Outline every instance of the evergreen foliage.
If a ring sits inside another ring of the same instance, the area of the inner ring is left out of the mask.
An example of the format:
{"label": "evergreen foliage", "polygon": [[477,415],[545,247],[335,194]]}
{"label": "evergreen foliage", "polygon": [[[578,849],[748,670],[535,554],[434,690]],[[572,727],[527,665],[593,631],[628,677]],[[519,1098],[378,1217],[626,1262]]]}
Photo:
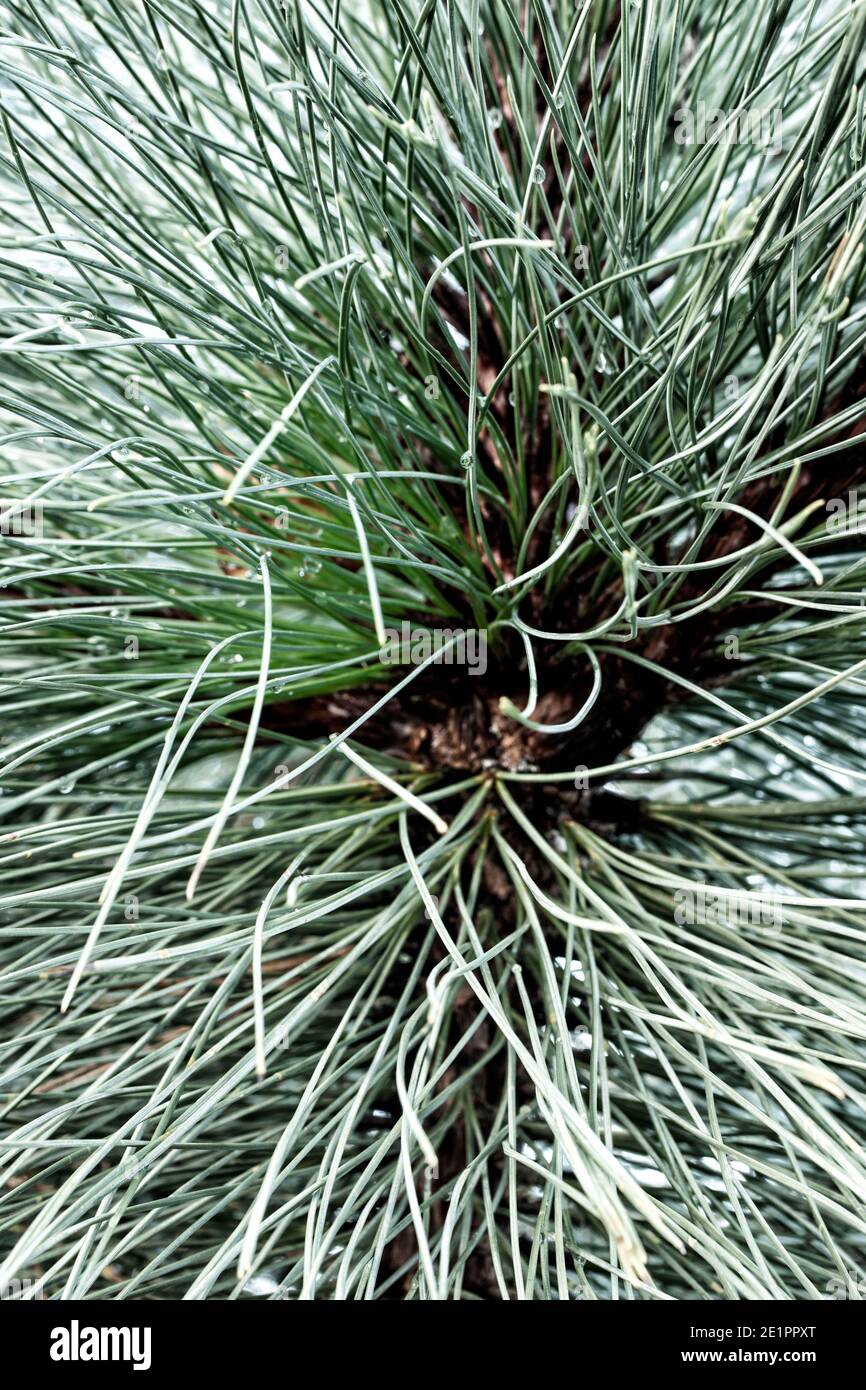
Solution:
{"label": "evergreen foliage", "polygon": [[[25,1297],[113,1299],[818,1299],[866,1280],[866,790],[863,485],[866,194],[863,0],[285,0],[3,0],[0,38],[2,351],[0,950],[2,966],[0,1285]],[[406,624],[433,644],[392,661],[384,646]]]}

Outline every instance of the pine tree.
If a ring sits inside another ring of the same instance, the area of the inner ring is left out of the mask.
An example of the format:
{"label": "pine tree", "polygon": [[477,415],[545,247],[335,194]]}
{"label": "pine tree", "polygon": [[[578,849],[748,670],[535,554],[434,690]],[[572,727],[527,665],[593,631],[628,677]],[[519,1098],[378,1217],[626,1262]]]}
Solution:
{"label": "pine tree", "polygon": [[5,0],[2,37],[2,696],[2,1150],[0,1288],[24,1299],[813,1299],[862,1293],[866,1276],[866,819],[863,484],[866,9],[840,0],[549,0],[175,0]]}

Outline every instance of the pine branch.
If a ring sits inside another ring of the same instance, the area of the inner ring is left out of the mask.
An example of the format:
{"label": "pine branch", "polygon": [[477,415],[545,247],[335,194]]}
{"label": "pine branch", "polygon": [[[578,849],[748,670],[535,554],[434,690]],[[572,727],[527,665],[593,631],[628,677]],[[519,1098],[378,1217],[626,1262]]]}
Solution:
{"label": "pine branch", "polygon": [[[219,0],[33,6],[9,2],[0,47],[3,480],[0,484],[2,1077],[0,1295],[28,1299],[811,1299],[863,1290],[866,799],[863,792],[864,184],[864,9],[796,0],[750,5],[430,3],[327,7]],[[425,640],[395,662],[383,637],[406,626]],[[484,637],[484,661],[469,659],[466,632]]]}

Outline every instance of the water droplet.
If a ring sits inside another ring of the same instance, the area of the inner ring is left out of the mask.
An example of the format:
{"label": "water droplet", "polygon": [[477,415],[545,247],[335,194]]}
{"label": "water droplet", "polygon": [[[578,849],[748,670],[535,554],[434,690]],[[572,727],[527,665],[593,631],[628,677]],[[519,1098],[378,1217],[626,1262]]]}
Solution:
{"label": "water droplet", "polygon": [[496,130],[501,126],[503,117],[501,111],[494,109],[488,112],[487,117],[488,126],[492,130]]}
{"label": "water droplet", "polygon": [[545,172],[543,166],[537,165],[533,168],[532,177],[533,181],[537,184],[543,184],[545,180]]}
{"label": "water droplet", "polygon": [[460,466],[467,470],[471,468],[474,461],[472,453],[466,452],[460,457]]}
{"label": "water droplet", "polygon": [[251,1276],[244,1284],[242,1291],[252,1296],[264,1297],[279,1291],[279,1286],[273,1276],[266,1272]]}

